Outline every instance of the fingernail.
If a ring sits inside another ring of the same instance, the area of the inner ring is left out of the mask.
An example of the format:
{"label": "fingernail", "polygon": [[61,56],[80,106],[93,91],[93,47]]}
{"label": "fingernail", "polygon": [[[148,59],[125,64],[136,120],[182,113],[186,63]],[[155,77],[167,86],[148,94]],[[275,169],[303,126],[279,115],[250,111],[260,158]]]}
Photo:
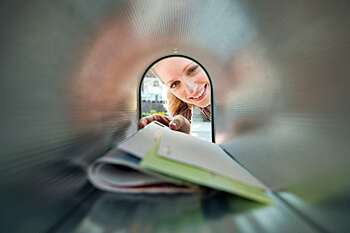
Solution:
{"label": "fingernail", "polygon": [[145,125],[145,120],[141,120],[140,123],[140,128],[143,128]]}

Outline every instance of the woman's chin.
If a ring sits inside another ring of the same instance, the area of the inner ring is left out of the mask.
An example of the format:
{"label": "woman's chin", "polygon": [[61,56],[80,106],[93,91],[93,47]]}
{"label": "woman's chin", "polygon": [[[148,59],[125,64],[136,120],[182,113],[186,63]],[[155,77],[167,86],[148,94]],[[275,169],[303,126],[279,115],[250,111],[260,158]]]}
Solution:
{"label": "woman's chin", "polygon": [[205,99],[204,100],[197,103],[192,103],[195,105],[198,107],[199,107],[203,108],[208,106],[209,104],[210,106],[210,98],[209,100]]}

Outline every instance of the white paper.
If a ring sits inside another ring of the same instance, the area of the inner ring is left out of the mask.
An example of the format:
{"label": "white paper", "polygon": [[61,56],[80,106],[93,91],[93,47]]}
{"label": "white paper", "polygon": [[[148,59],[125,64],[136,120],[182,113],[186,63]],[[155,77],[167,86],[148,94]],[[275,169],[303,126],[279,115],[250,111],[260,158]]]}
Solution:
{"label": "white paper", "polygon": [[158,155],[176,161],[201,168],[230,178],[236,180],[264,189],[269,189],[264,185],[245,169],[225,153],[219,145],[181,132],[173,131],[168,128],[163,128],[160,145],[158,149]]}
{"label": "white paper", "polygon": [[[87,173],[88,179],[92,185],[101,190],[119,193],[192,193],[196,191],[196,187],[175,186],[176,184],[180,185],[184,185],[184,182],[170,177],[166,177],[157,173],[145,169],[140,166],[138,159],[126,154],[126,153],[115,148],[110,151],[104,156],[95,161],[92,165],[89,166]],[[157,186],[162,184],[165,186]],[[125,168],[130,168],[130,169],[125,170]],[[125,167],[123,170],[122,167]]]}
{"label": "white paper", "polygon": [[[121,186],[137,186],[155,184],[165,182],[162,179],[148,175],[142,172],[145,171],[139,165],[129,161],[125,158],[112,155],[108,155],[98,160],[91,169],[90,175],[96,176],[100,180],[109,184]],[[126,171],[112,166],[117,165],[126,167],[131,169]]]}
{"label": "white paper", "polygon": [[144,128],[140,130],[135,134],[117,146],[119,149],[129,153],[137,157],[142,158],[145,156],[152,147],[161,134],[162,130],[165,126],[158,122],[152,122],[149,124]]}

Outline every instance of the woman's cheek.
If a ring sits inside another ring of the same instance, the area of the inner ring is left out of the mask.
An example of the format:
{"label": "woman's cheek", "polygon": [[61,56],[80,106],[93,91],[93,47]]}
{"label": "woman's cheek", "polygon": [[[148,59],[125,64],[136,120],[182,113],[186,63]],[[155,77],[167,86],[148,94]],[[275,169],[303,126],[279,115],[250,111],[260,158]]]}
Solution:
{"label": "woman's cheek", "polygon": [[173,94],[175,95],[175,96],[181,100],[185,102],[186,102],[185,98],[185,94],[184,96],[180,91],[180,93],[178,92]]}

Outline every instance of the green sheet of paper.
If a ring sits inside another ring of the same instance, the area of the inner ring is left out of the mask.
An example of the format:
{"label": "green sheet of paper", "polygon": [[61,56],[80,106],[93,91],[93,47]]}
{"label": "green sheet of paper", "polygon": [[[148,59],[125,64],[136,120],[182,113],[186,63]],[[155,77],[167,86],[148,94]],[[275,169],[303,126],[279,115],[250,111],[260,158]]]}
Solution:
{"label": "green sheet of paper", "polygon": [[191,182],[197,184],[220,190],[235,194],[245,198],[267,204],[271,204],[275,202],[267,195],[265,191],[253,186],[245,184],[241,182],[237,181],[231,179],[205,170],[200,168],[184,164],[158,156],[157,153],[161,138],[161,136],[155,143],[152,148],[142,160],[141,162],[141,166],[154,171]]}

